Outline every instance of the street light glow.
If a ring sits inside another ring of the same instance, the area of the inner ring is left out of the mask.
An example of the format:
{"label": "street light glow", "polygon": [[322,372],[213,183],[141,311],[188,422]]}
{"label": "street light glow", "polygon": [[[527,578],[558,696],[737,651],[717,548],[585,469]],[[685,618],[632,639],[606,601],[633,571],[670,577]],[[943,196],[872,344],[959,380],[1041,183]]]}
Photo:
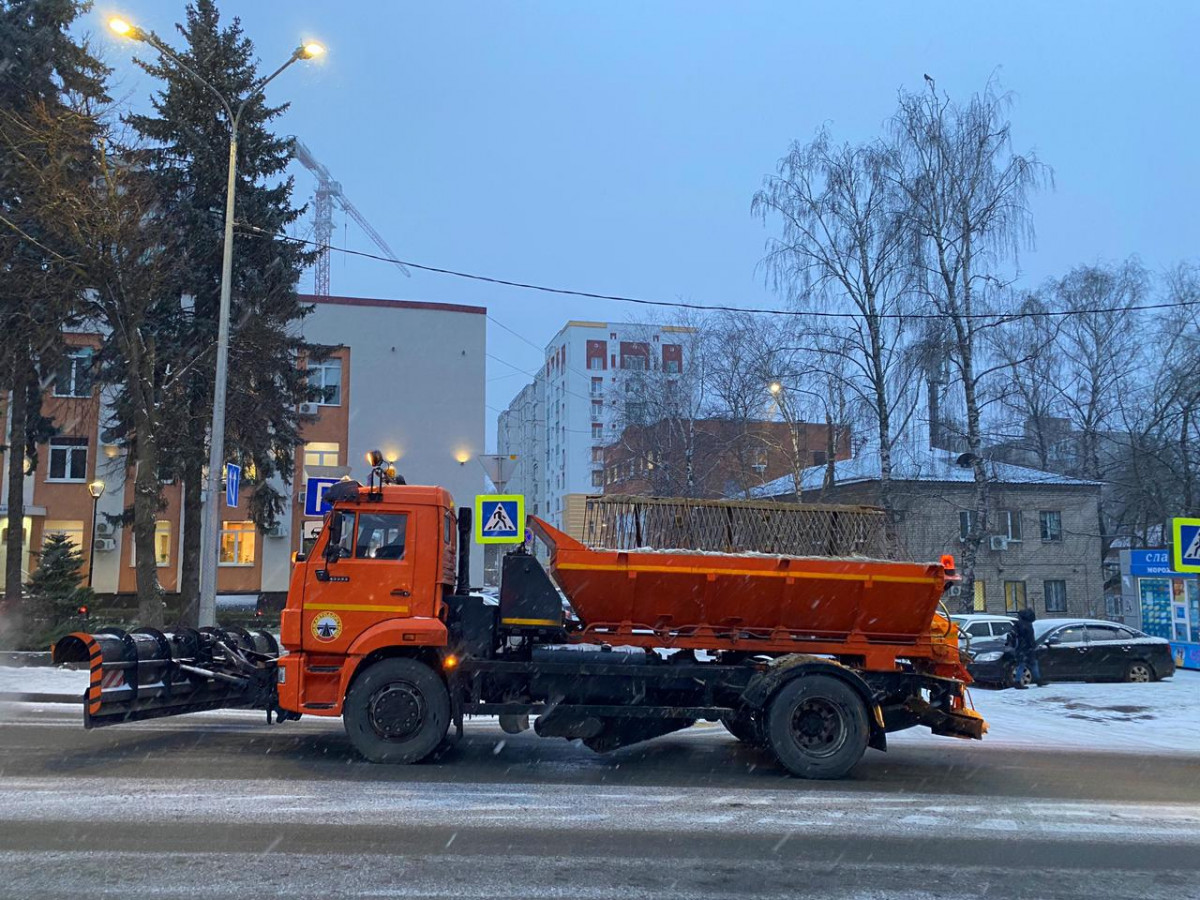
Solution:
{"label": "street light glow", "polygon": [[105,490],[105,483],[102,479],[97,479],[87,485],[88,491],[92,498],[98,500],[103,494]]}
{"label": "street light glow", "polygon": [[769,384],[769,392],[773,395],[777,395],[782,391],[782,387],[781,382],[775,381]]}
{"label": "street light glow", "polygon": [[111,31],[120,36],[131,36],[134,31],[134,26],[125,19],[118,17],[113,17],[108,20],[108,25]]}
{"label": "street light glow", "polygon": [[313,41],[307,41],[301,47],[301,56],[306,59],[311,59],[319,57],[325,54],[326,48],[320,43]]}

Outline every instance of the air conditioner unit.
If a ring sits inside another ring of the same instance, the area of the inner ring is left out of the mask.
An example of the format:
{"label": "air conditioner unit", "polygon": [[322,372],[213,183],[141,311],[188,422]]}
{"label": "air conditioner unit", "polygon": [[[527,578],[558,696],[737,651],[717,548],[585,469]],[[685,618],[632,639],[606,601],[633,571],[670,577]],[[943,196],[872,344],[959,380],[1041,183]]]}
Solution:
{"label": "air conditioner unit", "polygon": [[1004,551],[1008,549],[1009,539],[1007,536],[1001,535],[991,535],[989,541],[989,546],[992,551]]}
{"label": "air conditioner unit", "polygon": [[319,414],[319,404],[315,402],[304,402],[299,404],[298,409],[300,415],[305,416],[315,416]]}
{"label": "air conditioner unit", "polygon": [[288,536],[287,526],[281,522],[275,525],[266,531],[265,533],[267,537],[276,538],[283,538]]}
{"label": "air conditioner unit", "polygon": [[962,588],[961,584],[955,583],[950,585],[949,585],[946,592],[949,597],[960,597],[962,593]]}
{"label": "air conditioner unit", "polygon": [[96,537],[110,537],[115,533],[115,529],[113,525],[106,521],[99,521],[96,525]]}
{"label": "air conditioner unit", "polygon": [[116,549],[116,540],[109,538],[97,538],[94,542],[94,550],[101,552],[109,552]]}

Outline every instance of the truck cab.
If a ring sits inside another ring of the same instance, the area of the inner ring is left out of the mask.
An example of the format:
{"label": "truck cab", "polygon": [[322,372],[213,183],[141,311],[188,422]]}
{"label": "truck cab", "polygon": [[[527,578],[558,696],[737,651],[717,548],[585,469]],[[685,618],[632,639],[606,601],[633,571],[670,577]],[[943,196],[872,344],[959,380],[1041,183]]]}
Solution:
{"label": "truck cab", "polygon": [[292,573],[287,602],[281,617],[280,638],[288,654],[281,659],[279,681],[280,707],[294,713],[339,716],[349,683],[364,660],[400,648],[433,656],[446,646],[445,598],[455,590],[457,529],[452,496],[441,487],[385,484],[367,487],[348,481],[331,489],[333,507],[311,552],[297,561]]}

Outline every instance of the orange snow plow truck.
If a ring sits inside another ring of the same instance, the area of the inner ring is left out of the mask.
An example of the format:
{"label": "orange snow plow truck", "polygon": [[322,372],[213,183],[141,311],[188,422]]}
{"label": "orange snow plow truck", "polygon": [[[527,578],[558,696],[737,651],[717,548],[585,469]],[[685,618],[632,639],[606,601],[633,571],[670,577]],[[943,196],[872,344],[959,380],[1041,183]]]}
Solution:
{"label": "orange snow plow truck", "polygon": [[[350,741],[367,760],[383,763],[416,763],[462,733],[464,716],[496,716],[510,734],[533,726],[539,736],[568,738],[602,753],[688,727],[699,720],[720,721],[737,739],[767,748],[790,773],[807,778],[839,778],[851,770],[869,747],[885,751],[887,733],[921,725],[940,735],[980,739],[987,725],[964,701],[965,672],[954,626],[937,608],[953,575],[951,557],[936,563],[881,561],[863,557],[651,549],[612,542],[589,547],[532,516],[528,526],[549,552],[546,566],[522,544],[502,557],[499,601],[468,590],[471,509],[455,510],[451,496],[442,488],[392,483],[377,469],[366,486],[347,480],[330,488],[324,528],[307,556],[297,554],[277,642],[271,634],[230,628],[112,629],[66,636],[54,648],[55,662],[89,662],[91,680],[84,701],[87,728],[219,708],[261,709],[280,723],[306,715],[342,717]],[[863,508],[823,507],[843,523]]]}

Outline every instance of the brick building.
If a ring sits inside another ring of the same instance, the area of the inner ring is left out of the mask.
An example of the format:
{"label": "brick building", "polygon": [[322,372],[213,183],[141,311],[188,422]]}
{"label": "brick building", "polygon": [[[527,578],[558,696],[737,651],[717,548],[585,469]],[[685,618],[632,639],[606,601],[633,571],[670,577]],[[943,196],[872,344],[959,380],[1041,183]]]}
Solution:
{"label": "brick building", "polygon": [[[440,484],[467,503],[483,484],[477,467],[464,465],[484,448],[485,308],[475,306],[341,297],[303,297],[315,310],[301,322],[305,336],[313,342],[336,348],[327,361],[309,366],[309,383],[326,391],[325,400],[302,406],[302,445],[297,448],[289,491],[293,501],[276,529],[263,533],[248,520],[246,498],[234,509],[221,508],[218,593],[251,595],[287,591],[292,554],[321,522],[304,516],[303,490],[307,477],[364,476],[364,454],[378,447],[411,483]],[[47,533],[68,534],[94,565],[93,585],[102,594],[129,594],[137,590],[131,529],[109,526],[107,518],[131,506],[133,486],[123,448],[105,441],[104,421],[112,394],[92,379],[91,358],[101,341],[97,335],[66,334],[71,356],[46,391],[43,408],[61,432],[39,448],[39,469],[25,478],[23,571],[28,577]],[[199,512],[184,509],[181,484],[165,485],[165,506],[158,518],[155,542],[159,581],[169,594],[179,589],[183,519]],[[93,501],[87,486],[96,479],[104,481],[95,530],[92,525]],[[0,572],[7,552],[6,521],[0,522]],[[0,454],[0,474],[6,484],[11,454]],[[8,434],[7,404],[0,411],[1,434]]]}
{"label": "brick building", "polygon": [[[987,461],[990,477],[990,524],[976,561],[974,597],[960,599],[960,610],[1003,614],[1028,606],[1040,616],[1105,616],[1099,513],[1101,484],[1021,466]],[[971,525],[975,501],[972,469],[956,464],[957,453],[923,448],[897,447],[893,455],[892,487],[901,555],[920,560],[937,559],[943,554],[961,555],[962,541]],[[833,484],[823,489],[824,468],[805,471],[801,501],[876,505],[880,503],[879,455],[869,450],[852,459],[835,463]],[[796,500],[791,478],[782,478],[755,491],[754,496]]]}
{"label": "brick building", "polygon": [[772,421],[740,421],[724,418],[710,418],[687,421],[661,421],[648,425],[628,425],[617,441],[603,449],[603,484],[593,485],[604,493],[707,498],[746,497],[753,490],[777,479],[793,479],[792,473],[814,466],[825,466],[832,448],[836,459],[848,458],[848,442],[845,429],[834,429],[837,446],[833,449],[829,426],[809,423],[795,423],[794,430],[788,423]]}

